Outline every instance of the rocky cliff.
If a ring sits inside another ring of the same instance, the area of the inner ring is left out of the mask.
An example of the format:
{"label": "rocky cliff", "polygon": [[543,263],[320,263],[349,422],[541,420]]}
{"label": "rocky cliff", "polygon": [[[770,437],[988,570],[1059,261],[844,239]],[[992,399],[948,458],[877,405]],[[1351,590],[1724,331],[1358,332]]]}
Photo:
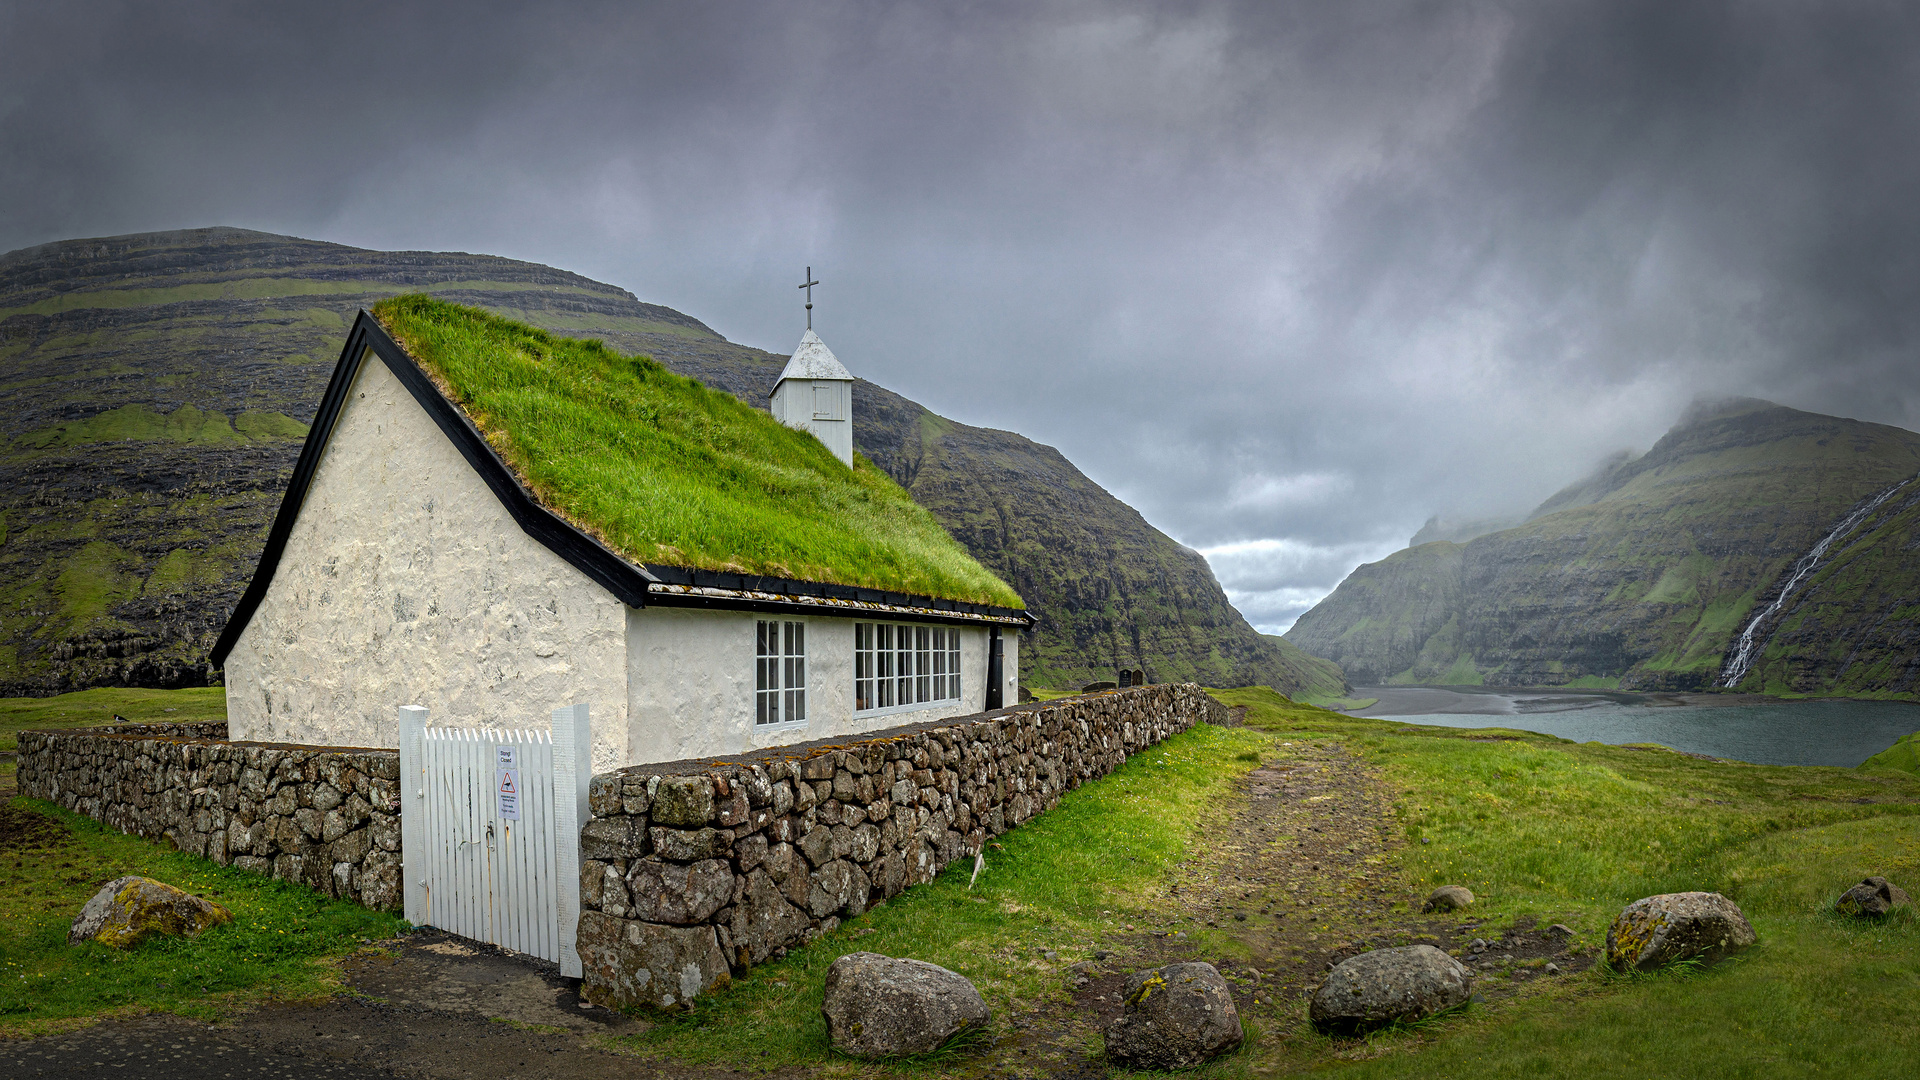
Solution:
{"label": "rocky cliff", "polygon": [[[648,355],[762,408],[785,357],[729,343],[697,320],[578,275],[531,263],[460,253],[379,252],[231,229],[209,229],[56,243],[0,255],[0,381],[10,408],[0,415],[0,694],[51,693],[93,685],[191,686],[215,678],[204,654],[246,582],[353,313],[385,296],[418,290]],[[1066,687],[1139,666],[1158,679],[1194,679],[1216,685],[1267,684],[1295,693],[1328,673],[1256,634],[1227,602],[1203,559],[1164,536],[1051,449],[1010,433],[958,425],[872,383],[856,385],[857,448],[891,472],[978,557],[1019,589],[1041,622],[1020,652],[1025,680]]]}
{"label": "rocky cliff", "polygon": [[[1808,574],[1791,590],[1762,597],[1761,616],[1753,627],[1754,663],[1736,683],[1739,688],[1777,694],[1920,698],[1920,479],[1909,479],[1890,492],[1889,498],[1835,538],[1831,548],[1808,562]],[[1781,601],[1776,611],[1766,614],[1776,598]]]}
{"label": "rocky cliff", "polygon": [[[1920,435],[1896,428],[1803,412],[1760,401],[1741,400],[1696,407],[1643,457],[1621,456],[1546,501],[1524,524],[1459,542],[1424,543],[1359,569],[1288,632],[1288,639],[1313,655],[1334,659],[1358,683],[1693,688],[1713,685],[1739,630],[1779,592],[1796,561],[1864,501],[1920,471]],[[1763,679],[1837,688],[1837,661],[1811,659],[1850,639],[1882,659],[1894,653],[1902,629],[1887,622],[1896,607],[1897,584],[1874,599],[1846,591],[1848,608],[1817,600],[1842,594],[1842,576],[1879,573],[1891,584],[1916,574],[1909,534],[1896,499],[1883,514],[1882,538],[1841,551],[1774,636]],[[1881,687],[1888,677],[1869,674],[1855,661],[1847,678]],[[1876,619],[1884,627],[1870,644],[1862,636]]]}

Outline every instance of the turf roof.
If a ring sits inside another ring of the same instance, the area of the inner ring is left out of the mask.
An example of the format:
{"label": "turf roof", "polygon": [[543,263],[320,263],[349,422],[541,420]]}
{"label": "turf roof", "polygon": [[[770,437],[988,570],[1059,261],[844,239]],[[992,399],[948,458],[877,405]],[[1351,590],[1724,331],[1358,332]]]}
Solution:
{"label": "turf roof", "polygon": [[371,311],[386,330],[468,416],[498,454],[544,505],[636,563],[759,574],[1023,608],[1013,590],[970,556],[929,513],[862,455],[848,468],[811,434],[786,426],[733,397],[671,372],[648,357],[623,355],[595,340],[564,338],[472,308],[413,294],[381,301]]}

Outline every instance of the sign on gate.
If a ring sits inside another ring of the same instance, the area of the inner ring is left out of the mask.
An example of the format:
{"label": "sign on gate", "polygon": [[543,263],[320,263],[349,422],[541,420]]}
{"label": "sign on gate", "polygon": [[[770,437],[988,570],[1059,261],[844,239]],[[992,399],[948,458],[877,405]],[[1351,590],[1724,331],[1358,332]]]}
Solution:
{"label": "sign on gate", "polygon": [[500,818],[519,821],[519,786],[518,748],[510,745],[495,746],[496,756],[496,789]]}
{"label": "sign on gate", "polygon": [[402,849],[406,918],[414,922],[557,962],[566,976],[583,974],[574,941],[578,918],[578,838],[584,821],[590,772],[590,723],[586,704],[555,709],[551,730],[448,728],[427,727],[424,707],[401,707]]}

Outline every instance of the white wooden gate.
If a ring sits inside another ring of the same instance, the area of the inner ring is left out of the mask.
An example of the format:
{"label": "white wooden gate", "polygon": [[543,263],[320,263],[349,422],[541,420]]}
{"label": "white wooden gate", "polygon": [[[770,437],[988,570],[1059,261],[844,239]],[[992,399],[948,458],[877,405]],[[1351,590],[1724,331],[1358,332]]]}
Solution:
{"label": "white wooden gate", "polygon": [[559,963],[564,976],[579,977],[583,972],[574,943],[579,911],[579,829],[586,819],[590,761],[589,708],[584,704],[555,709],[551,730],[427,727],[427,709],[413,705],[400,708],[402,788],[402,851],[407,920]]}

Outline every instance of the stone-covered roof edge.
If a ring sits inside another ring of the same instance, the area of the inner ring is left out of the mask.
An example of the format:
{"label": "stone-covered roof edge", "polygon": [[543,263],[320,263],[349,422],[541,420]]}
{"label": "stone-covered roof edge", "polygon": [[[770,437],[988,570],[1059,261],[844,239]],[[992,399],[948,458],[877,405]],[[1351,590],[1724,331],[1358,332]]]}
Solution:
{"label": "stone-covered roof edge", "polygon": [[212,649],[209,662],[221,668],[267,593],[324,451],[366,355],[376,354],[434,421],[528,535],[550,549],[629,606],[693,606],[794,613],[906,615],[924,621],[1032,625],[1033,615],[1023,610],[818,583],[682,568],[647,568],[628,561],[537,501],[488,443],[461,408],[449,400],[371,314],[362,309],[355,320],[299,456],[252,579]]}

